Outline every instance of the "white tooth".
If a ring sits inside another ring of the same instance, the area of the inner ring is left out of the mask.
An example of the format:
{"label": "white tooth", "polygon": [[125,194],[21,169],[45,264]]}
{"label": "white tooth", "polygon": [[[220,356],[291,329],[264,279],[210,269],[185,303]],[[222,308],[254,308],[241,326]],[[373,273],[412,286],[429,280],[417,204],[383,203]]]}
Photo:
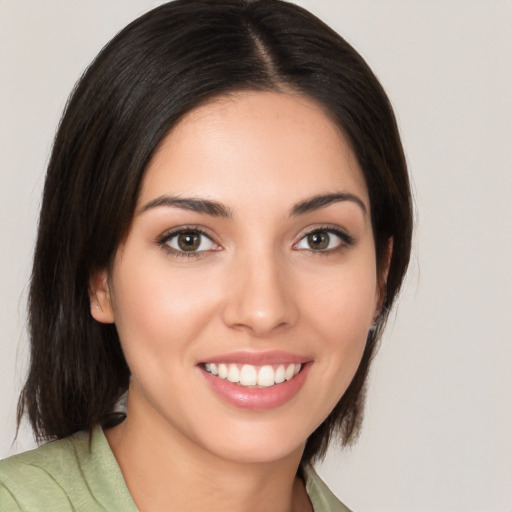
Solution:
{"label": "white tooth", "polygon": [[240,379],[240,372],[236,364],[229,364],[228,369],[227,380],[234,383],[238,383]]}
{"label": "white tooth", "polygon": [[295,364],[294,371],[294,375],[297,375],[298,374],[300,370],[302,365],[300,364]]}
{"label": "white tooth", "polygon": [[228,369],[226,365],[221,363],[221,364],[218,365],[218,376],[223,379],[227,379]]}
{"label": "white tooth", "polygon": [[218,371],[217,366],[215,363],[211,363],[210,365],[210,369],[209,371],[214,375],[218,375]]}
{"label": "white tooth", "polygon": [[257,375],[256,368],[251,365],[243,365],[240,372],[240,383],[244,386],[253,386],[257,384]]}
{"label": "white tooth", "polygon": [[285,372],[285,376],[286,380],[289,380],[294,376],[295,366],[294,364],[289,364],[291,365],[288,365]]}
{"label": "white tooth", "polygon": [[211,372],[211,365],[208,363],[205,364],[205,369],[207,372]]}
{"label": "white tooth", "polygon": [[285,369],[284,365],[280,365],[276,370],[275,373],[275,383],[281,383],[285,381]]}
{"label": "white tooth", "polygon": [[268,387],[273,385],[275,381],[275,373],[271,365],[267,365],[262,367],[261,367],[258,373],[257,383],[259,386]]}

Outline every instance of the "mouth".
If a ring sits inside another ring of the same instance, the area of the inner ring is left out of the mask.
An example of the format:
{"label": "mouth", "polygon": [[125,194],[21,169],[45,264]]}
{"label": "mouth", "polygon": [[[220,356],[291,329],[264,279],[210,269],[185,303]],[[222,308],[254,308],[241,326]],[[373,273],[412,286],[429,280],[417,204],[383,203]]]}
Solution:
{"label": "mouth", "polygon": [[277,351],[264,353],[232,353],[201,362],[198,366],[207,384],[216,395],[230,405],[238,408],[255,411],[274,409],[293,401],[304,385],[310,370],[313,365],[313,361],[297,355]]}
{"label": "mouth", "polygon": [[291,380],[302,370],[303,366],[301,363],[287,363],[259,366],[248,364],[230,363],[227,362],[223,363],[203,363],[201,366],[206,372],[220,379],[226,380],[241,387],[254,388],[259,389],[272,387]]}

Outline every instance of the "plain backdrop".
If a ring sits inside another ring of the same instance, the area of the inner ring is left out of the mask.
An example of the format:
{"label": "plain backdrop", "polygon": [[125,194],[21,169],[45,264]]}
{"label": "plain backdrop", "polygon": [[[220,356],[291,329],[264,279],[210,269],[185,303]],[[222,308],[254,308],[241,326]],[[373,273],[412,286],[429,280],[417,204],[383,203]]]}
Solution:
{"label": "plain backdrop", "polygon": [[[512,511],[512,2],[508,0],[304,0],[299,2],[327,22],[358,49],[382,81],[396,110],[413,181],[417,217],[413,261],[397,312],[392,318],[372,371],[364,430],[358,445],[347,451],[333,447],[319,471],[338,496],[355,511],[486,511]],[[34,446],[25,427],[14,443],[16,402],[26,368],[25,301],[42,184],[55,128],[74,82],[103,45],[129,21],[161,2],[145,0],[0,0],[0,458]]]}

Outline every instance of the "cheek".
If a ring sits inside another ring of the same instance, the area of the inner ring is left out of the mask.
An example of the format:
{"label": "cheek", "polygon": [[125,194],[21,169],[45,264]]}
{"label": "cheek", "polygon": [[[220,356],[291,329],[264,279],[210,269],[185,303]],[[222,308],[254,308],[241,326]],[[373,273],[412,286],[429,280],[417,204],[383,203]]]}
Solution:
{"label": "cheek", "polygon": [[310,293],[305,296],[308,303],[308,309],[315,318],[318,329],[329,334],[327,338],[358,338],[360,334],[366,334],[373,321],[378,298],[376,274],[370,260],[368,265],[350,268],[346,271],[334,272],[324,278],[323,282],[319,280],[316,286],[310,287]]}
{"label": "cheek", "polygon": [[113,300],[116,326],[125,352],[136,351],[138,356],[148,349],[151,353],[166,351],[177,348],[182,344],[193,342],[205,323],[209,321],[216,309],[216,289],[212,284],[218,280],[215,276],[204,272],[174,271],[165,258],[159,257],[143,267],[135,261],[124,260],[118,266],[114,281]]}
{"label": "cheek", "polygon": [[334,406],[349,385],[360,363],[366,344],[368,331],[373,321],[377,300],[377,286],[375,268],[371,258],[366,265],[351,266],[349,272],[332,273],[330,278],[325,280],[324,286],[314,286],[306,300],[310,307],[302,309],[309,312],[308,323],[317,345],[322,348],[317,351],[317,362],[322,366],[325,378],[332,378],[332,388],[323,390],[326,394],[326,402]]}

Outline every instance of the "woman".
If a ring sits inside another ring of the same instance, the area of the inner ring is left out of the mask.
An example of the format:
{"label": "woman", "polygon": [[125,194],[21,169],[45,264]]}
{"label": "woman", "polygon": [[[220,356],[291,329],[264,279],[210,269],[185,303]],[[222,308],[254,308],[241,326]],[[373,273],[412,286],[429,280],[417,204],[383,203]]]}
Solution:
{"label": "woman", "polygon": [[[59,127],[47,173],[30,292],[31,369],[20,399],[19,416],[27,414],[38,440],[58,440],[0,463],[0,501],[3,510],[235,510],[314,511],[347,510],[316,476],[311,464],[324,454],[331,438],[338,435],[345,445],[355,441],[361,421],[365,382],[372,355],[408,265],[412,225],[411,202],[405,161],[393,113],[384,91],[361,57],[338,35],[303,9],[277,0],[186,0],[162,5],[130,24],[107,45],[77,84]],[[127,415],[111,414],[127,390]]]}

